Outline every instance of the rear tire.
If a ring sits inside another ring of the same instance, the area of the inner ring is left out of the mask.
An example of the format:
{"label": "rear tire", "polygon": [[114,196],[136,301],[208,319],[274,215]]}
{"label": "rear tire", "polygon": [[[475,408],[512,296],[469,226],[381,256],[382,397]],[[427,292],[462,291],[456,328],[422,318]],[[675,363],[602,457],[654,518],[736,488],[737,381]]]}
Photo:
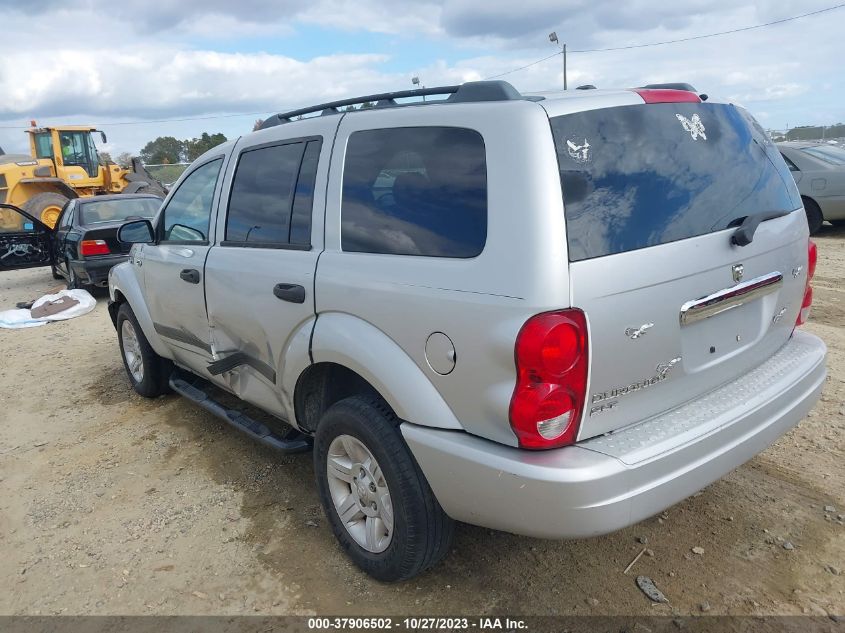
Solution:
{"label": "rear tire", "polygon": [[[398,419],[382,399],[371,396],[352,396],[336,403],[324,413],[317,428],[314,449],[314,460],[318,490],[325,514],[341,547],[357,566],[376,579],[383,581],[400,581],[414,577],[439,562],[449,550],[455,524],[443,511],[398,430]],[[330,459],[333,466],[331,475],[328,468]],[[342,520],[339,511],[346,517]]]}
{"label": "rear tire", "polygon": [[823,215],[819,206],[814,200],[804,197],[802,199],[804,206],[810,234],[815,234],[821,229],[824,220]]}
{"label": "rear tire", "polygon": [[69,290],[78,289],[84,289],[84,284],[81,283],[78,277],[68,261],[66,264],[68,272],[67,283],[67,287]]}
{"label": "rear tire", "polygon": [[119,308],[116,321],[121,356],[129,379],[134,389],[139,395],[149,398],[154,398],[168,392],[168,383],[172,369],[172,362],[157,355],[150,345],[137,321],[133,312],[127,303],[123,303]]}
{"label": "rear tire", "polygon": [[39,220],[50,228],[54,228],[63,207],[68,202],[69,198],[63,195],[53,192],[46,192],[35,195],[24,203],[23,208],[28,214]]}

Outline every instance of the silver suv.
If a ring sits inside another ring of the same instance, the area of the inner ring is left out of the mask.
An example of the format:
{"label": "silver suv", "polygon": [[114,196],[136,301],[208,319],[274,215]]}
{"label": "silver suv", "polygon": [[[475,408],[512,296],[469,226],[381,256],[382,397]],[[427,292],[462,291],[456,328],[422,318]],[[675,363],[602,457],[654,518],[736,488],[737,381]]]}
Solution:
{"label": "silver suv", "polygon": [[[799,329],[810,309],[816,254],[798,192],[784,161],[759,124],[742,107],[681,90],[649,89],[576,91],[544,97],[522,95],[505,82],[476,82],[458,86],[367,96],[273,116],[261,129],[209,151],[185,171],[154,220],[123,224],[119,238],[134,244],[130,261],[111,269],[110,306],[129,378],[139,394],[153,398],[172,388],[257,439],[283,451],[313,450],[317,487],[328,520],[343,549],[363,570],[382,580],[408,579],[436,563],[448,550],[454,520],[547,539],[585,537],[617,530],[653,515],[709,484],[764,449],[805,415],[819,397],[826,371],[823,341]],[[441,97],[409,104],[397,100],[422,96]]]}

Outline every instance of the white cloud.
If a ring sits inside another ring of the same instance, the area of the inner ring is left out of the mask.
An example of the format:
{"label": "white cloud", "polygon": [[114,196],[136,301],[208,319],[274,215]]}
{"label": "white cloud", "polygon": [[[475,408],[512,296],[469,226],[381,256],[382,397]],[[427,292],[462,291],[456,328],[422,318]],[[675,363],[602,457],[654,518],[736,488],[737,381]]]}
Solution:
{"label": "white cloud", "polygon": [[[612,0],[523,0],[517,4],[476,0],[396,0],[389,4],[372,0],[239,0],[170,0],[154,3],[130,2],[105,13],[94,0],[33,0],[4,7],[4,43],[0,66],[0,125],[24,125],[33,117],[45,122],[110,123],[135,119],[179,118],[277,110],[336,98],[408,87],[411,74],[418,74],[428,86],[481,79],[526,64],[555,51],[545,35],[554,28],[571,49],[609,47],[693,36],[782,18],[824,6],[820,3],[763,1],[740,4],[727,0],[692,0],[683,3],[637,0],[622,4]],[[769,28],[673,45],[610,52],[569,55],[569,86],[587,82],[602,87],[633,86],[662,81],[688,81],[704,91],[764,107],[771,125],[831,122],[845,119],[845,87],[839,67],[845,48],[840,31],[843,11]],[[220,129],[230,136],[249,130],[254,117],[246,117],[107,128],[115,150],[137,150],[146,140],[165,134],[183,137]],[[504,77],[523,91],[556,89],[562,82],[561,59],[557,57]],[[326,35],[300,51],[291,44],[302,29],[323,29]],[[8,151],[25,149],[21,131],[0,129],[0,142]],[[357,54],[338,54],[334,34],[356,43]],[[255,37],[273,43],[273,52],[252,52]],[[370,33],[396,35],[388,39]]]}

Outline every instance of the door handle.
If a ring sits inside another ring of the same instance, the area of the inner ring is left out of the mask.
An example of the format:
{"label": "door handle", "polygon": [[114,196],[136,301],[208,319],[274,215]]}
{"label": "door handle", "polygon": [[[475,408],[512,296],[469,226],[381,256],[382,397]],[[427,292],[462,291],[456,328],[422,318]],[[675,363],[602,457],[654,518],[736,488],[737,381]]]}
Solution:
{"label": "door handle", "polygon": [[199,272],[195,269],[185,269],[180,272],[180,278],[185,281],[194,284],[198,284],[200,281],[200,276]]}
{"label": "door handle", "polygon": [[293,284],[279,283],[274,286],[273,293],[279,299],[290,302],[299,304],[304,303],[306,295],[305,288],[301,285]]}

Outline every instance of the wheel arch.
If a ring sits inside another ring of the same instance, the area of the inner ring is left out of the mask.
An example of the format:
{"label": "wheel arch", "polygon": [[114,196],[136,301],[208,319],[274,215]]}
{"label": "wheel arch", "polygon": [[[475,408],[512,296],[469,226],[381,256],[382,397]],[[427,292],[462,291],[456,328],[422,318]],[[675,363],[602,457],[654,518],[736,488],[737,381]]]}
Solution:
{"label": "wheel arch", "polygon": [[[371,324],[352,315],[340,313],[324,313],[319,315],[314,328],[311,345],[312,365],[300,374],[295,391],[294,400],[298,426],[306,429],[315,424],[315,411],[322,412],[321,406],[333,404],[332,398],[345,394],[360,393],[374,393],[381,397],[401,420],[432,427],[459,430],[463,428],[432,382],[403,349],[384,333]],[[307,404],[306,390],[320,389],[319,380],[328,381],[328,398],[324,390],[317,398],[319,405]],[[338,381],[337,386],[330,385],[333,380]],[[359,391],[349,392],[356,387]]]}
{"label": "wheel arch", "polygon": [[821,206],[816,199],[809,195],[801,194],[802,204],[806,205],[806,203],[808,200],[811,204],[816,206],[822,214],[824,216]]}
{"label": "wheel arch", "polygon": [[112,268],[109,275],[109,286],[110,300],[109,311],[113,322],[116,326],[117,312],[122,304],[128,304],[132,310],[144,334],[154,351],[163,358],[171,359],[171,355],[168,348],[155,330],[154,324],[145,303],[142,291],[131,268],[131,262],[124,262]]}
{"label": "wheel arch", "polygon": [[54,177],[40,177],[36,178],[21,178],[9,193],[9,199],[20,199],[24,202],[41,193],[55,193],[63,196],[69,199],[78,198],[79,196],[78,192],[61,179]]}
{"label": "wheel arch", "polygon": [[349,368],[334,362],[320,362],[309,366],[299,375],[294,392],[294,408],[297,425],[302,431],[312,433],[316,430],[317,425],[324,412],[337,402],[353,395],[371,395],[383,399],[380,393],[364,378]]}

